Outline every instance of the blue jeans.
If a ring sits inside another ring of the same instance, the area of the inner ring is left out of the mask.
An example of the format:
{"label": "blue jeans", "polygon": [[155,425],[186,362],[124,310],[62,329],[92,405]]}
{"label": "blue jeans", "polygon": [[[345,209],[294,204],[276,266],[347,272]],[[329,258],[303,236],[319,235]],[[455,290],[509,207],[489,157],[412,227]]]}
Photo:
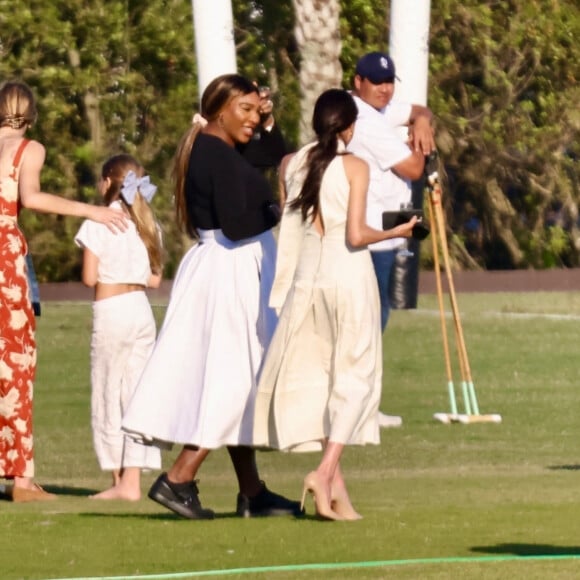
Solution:
{"label": "blue jeans", "polygon": [[390,306],[389,295],[391,274],[395,261],[397,253],[396,249],[392,250],[378,251],[371,251],[371,256],[378,284],[381,309],[381,326],[383,332],[388,322],[390,311]]}

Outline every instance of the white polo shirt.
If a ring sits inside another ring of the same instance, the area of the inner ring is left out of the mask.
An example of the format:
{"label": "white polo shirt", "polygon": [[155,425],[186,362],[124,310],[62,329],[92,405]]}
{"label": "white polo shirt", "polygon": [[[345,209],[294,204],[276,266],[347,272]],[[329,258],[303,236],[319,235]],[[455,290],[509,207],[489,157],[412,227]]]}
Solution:
{"label": "white polo shirt", "polygon": [[[411,182],[401,178],[392,172],[391,168],[411,155],[411,151],[396,129],[408,123],[411,113],[411,104],[391,101],[383,110],[378,110],[366,103],[358,97],[353,96],[359,110],[353,137],[348,145],[347,149],[367,162],[370,168],[370,180],[367,201],[367,224],[376,229],[382,230],[382,211],[391,211],[400,209],[400,204],[411,201]],[[404,241],[401,237],[376,243],[369,246],[370,251],[390,250],[401,246]]]}

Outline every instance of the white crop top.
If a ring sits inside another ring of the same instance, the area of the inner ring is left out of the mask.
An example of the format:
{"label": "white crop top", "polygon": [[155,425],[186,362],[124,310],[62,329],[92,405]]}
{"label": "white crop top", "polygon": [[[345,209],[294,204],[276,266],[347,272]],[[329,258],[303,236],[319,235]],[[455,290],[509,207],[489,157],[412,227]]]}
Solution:
{"label": "white crop top", "polygon": [[[98,282],[108,284],[120,283],[137,284],[146,286],[152,273],[146,247],[138,234],[134,222],[128,221],[127,231],[113,233],[105,225],[86,219],[81,226],[74,240],[79,247],[89,249],[98,259]],[[109,207],[121,207],[120,202],[113,202]]]}

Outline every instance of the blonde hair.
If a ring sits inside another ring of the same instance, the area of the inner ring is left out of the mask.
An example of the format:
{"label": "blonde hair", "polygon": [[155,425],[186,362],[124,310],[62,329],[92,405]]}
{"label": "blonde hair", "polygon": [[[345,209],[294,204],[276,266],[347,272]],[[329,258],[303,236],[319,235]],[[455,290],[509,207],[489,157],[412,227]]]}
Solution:
{"label": "blonde hair", "polygon": [[0,87],[0,127],[10,127],[13,129],[19,129],[30,126],[36,121],[37,115],[36,102],[34,96],[30,87],[23,82],[19,81],[6,81]]}
{"label": "blonde hair", "polygon": [[[249,80],[239,74],[227,74],[216,77],[203,92],[201,103],[201,114],[209,122],[216,120],[221,112],[234,97],[241,95],[246,95],[253,92],[258,93],[258,88]],[[173,176],[175,188],[176,219],[180,228],[194,238],[197,237],[197,231],[194,225],[189,220],[185,195],[185,185],[191,151],[196,138],[201,129],[201,124],[195,121],[181,139],[174,157]]]}
{"label": "blonde hair", "polygon": [[132,170],[139,177],[143,176],[145,170],[133,157],[127,154],[119,154],[108,159],[103,165],[101,173],[102,177],[110,179],[110,185],[104,196],[104,200],[107,205],[116,200],[120,201],[129,214],[147,250],[151,269],[154,274],[161,274],[163,266],[163,254],[162,245],[159,233],[159,229],[152,210],[146,200],[138,192],[132,205],[127,204],[121,195],[122,186],[127,173]]}

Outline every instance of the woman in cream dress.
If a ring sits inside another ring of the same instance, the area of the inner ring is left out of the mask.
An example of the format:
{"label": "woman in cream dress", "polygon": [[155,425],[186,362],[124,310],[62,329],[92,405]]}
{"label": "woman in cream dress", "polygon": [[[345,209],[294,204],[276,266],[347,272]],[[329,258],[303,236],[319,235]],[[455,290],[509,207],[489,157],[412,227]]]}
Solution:
{"label": "woman in cream dress", "polygon": [[378,289],[367,244],[385,239],[410,236],[416,219],[388,231],[375,230],[366,225],[365,214],[369,171],[366,162],[345,152],[345,145],[352,136],[357,109],[352,97],[345,90],[331,89],[320,96],[314,108],[313,125],[318,140],[297,152],[283,167],[284,192],[287,198],[280,233],[276,275],[269,305],[281,309],[280,320],[263,366],[257,396],[254,439],[256,445],[291,451],[310,451],[324,449],[322,460],[316,470],[308,474],[304,481],[304,493],[309,491],[314,495],[317,514],[328,519],[360,519],[349,501],[340,467],[340,458],[345,444],[379,444],[378,408],[381,392],[382,356]]}

